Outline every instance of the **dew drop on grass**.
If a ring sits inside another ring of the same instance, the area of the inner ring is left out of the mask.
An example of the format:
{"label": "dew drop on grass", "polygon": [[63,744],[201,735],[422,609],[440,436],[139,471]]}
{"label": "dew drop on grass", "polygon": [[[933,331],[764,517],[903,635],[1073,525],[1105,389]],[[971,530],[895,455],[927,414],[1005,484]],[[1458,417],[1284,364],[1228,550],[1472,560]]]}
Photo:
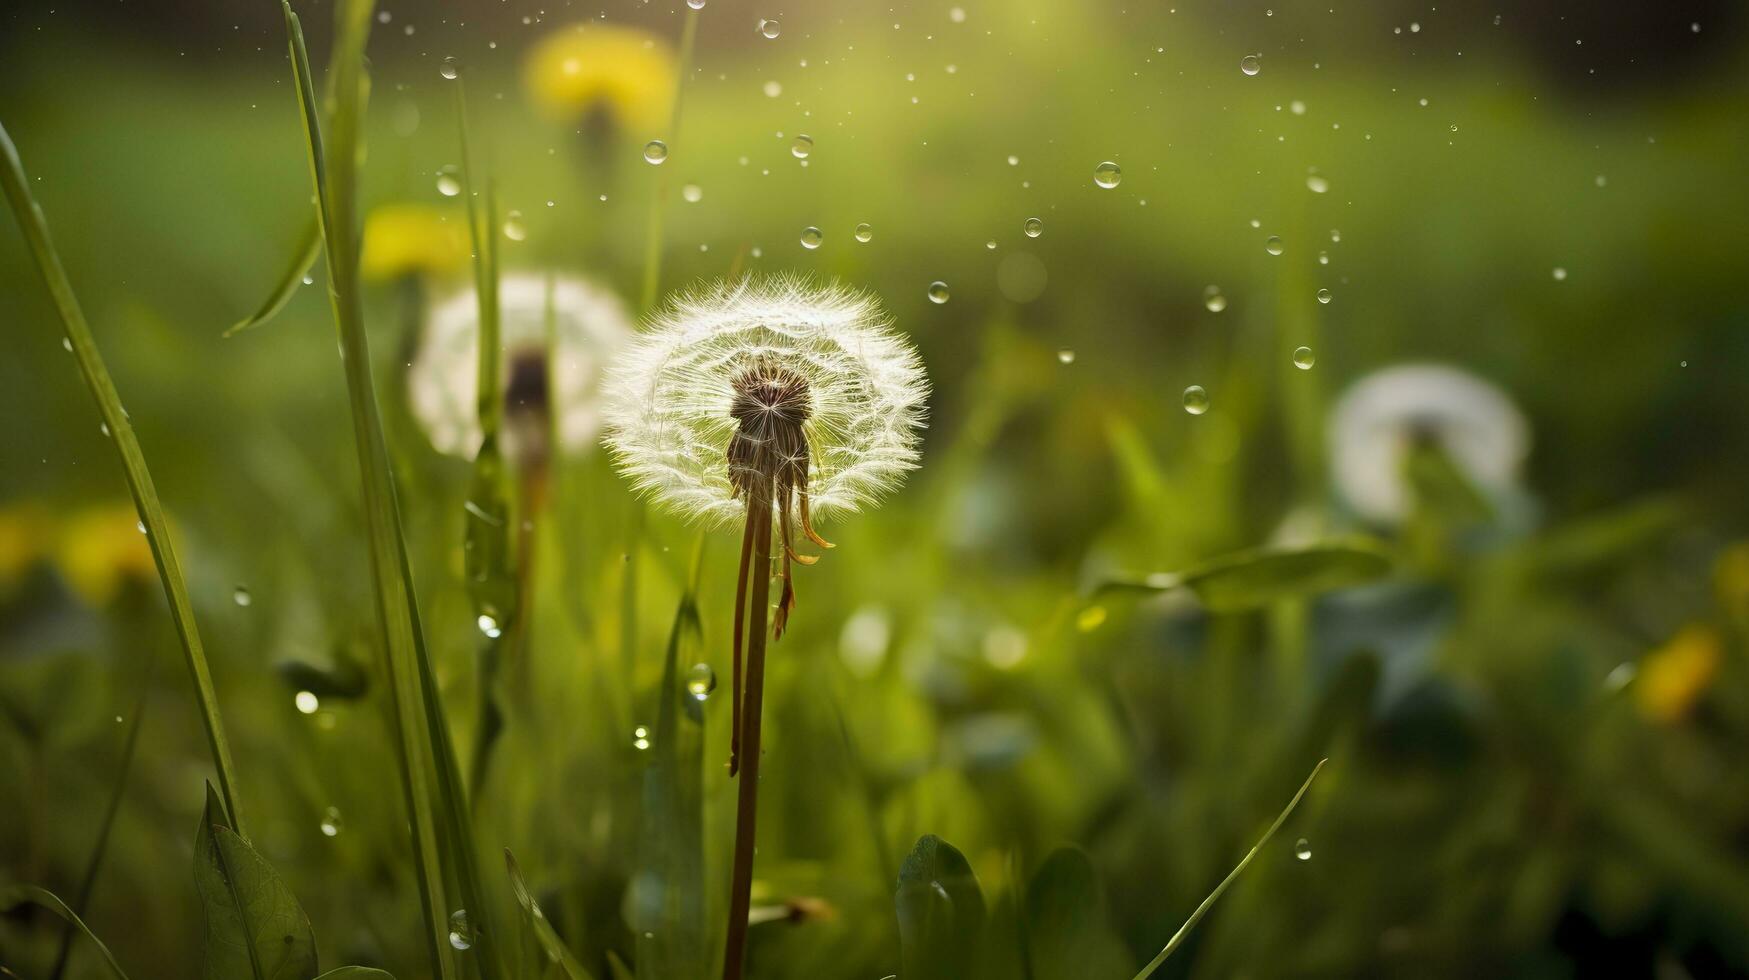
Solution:
{"label": "dew drop on grass", "polygon": [[1332,294],[1328,288],[1319,288],[1316,293],[1317,301],[1321,304],[1327,304],[1331,302]]}
{"label": "dew drop on grass", "polygon": [[1094,180],[1097,186],[1107,189],[1115,188],[1121,182],[1121,168],[1114,162],[1106,161],[1099,163],[1094,172]]}
{"label": "dew drop on grass", "polygon": [[1202,415],[1209,409],[1210,401],[1207,391],[1201,385],[1191,385],[1184,390],[1182,397],[1182,403],[1185,411],[1192,415]]}
{"label": "dew drop on grass", "polygon": [[1314,366],[1316,359],[1314,352],[1308,346],[1300,346],[1293,351],[1292,359],[1295,366],[1301,370],[1308,370]]}
{"label": "dew drop on grass", "polygon": [[813,148],[813,141],[811,137],[805,134],[798,134],[791,143],[790,152],[795,158],[804,160],[808,158]]}
{"label": "dew drop on grass", "polygon": [[63,349],[71,353],[73,350],[73,346],[70,337],[64,337],[62,343]]}
{"label": "dew drop on grass", "polygon": [[1261,68],[1260,61],[1260,55],[1254,54],[1247,54],[1240,59],[1240,67],[1242,72],[1248,76],[1254,76],[1259,74]]}
{"label": "dew drop on grass", "polygon": [[310,275],[304,275],[301,280],[303,285],[313,285],[315,279]]}
{"label": "dew drop on grass", "polygon": [[706,0],[687,0],[687,5],[692,9],[696,10],[705,8]]}
{"label": "dew drop on grass", "polygon": [[111,437],[111,431],[106,422],[100,422],[100,433],[106,438]]}
{"label": "dew drop on grass", "polygon": [[702,189],[699,185],[693,184],[688,184],[683,186],[682,191],[682,199],[688,203],[699,203],[702,199]]}
{"label": "dew drop on grass", "polygon": [[1066,365],[1072,364],[1076,358],[1076,352],[1071,348],[1060,348],[1057,353],[1057,358],[1060,363]]}
{"label": "dew drop on grass", "polygon": [[1031,217],[1026,219],[1023,225],[1023,230],[1026,236],[1032,238],[1038,238],[1042,234],[1043,226],[1042,220],[1036,217]]}
{"label": "dew drop on grass", "polygon": [[1312,856],[1312,850],[1308,840],[1305,838],[1299,838],[1294,845],[1294,853],[1296,858],[1301,861],[1309,861]]}
{"label": "dew drop on grass", "polygon": [[297,711],[306,715],[314,714],[320,707],[319,697],[311,691],[304,690],[296,693],[294,697],[294,705]]}
{"label": "dew drop on grass", "polygon": [[455,197],[460,193],[461,185],[459,170],[455,165],[445,165],[437,171],[436,184],[438,192],[445,197]]}
{"label": "dew drop on grass", "polygon": [[332,838],[337,836],[343,828],[343,818],[337,807],[330,806],[325,809],[318,827],[324,836]]}
{"label": "dew drop on grass", "polygon": [[1278,256],[1282,254],[1284,248],[1282,240],[1279,236],[1270,235],[1266,240],[1264,244],[1265,249],[1268,254],[1274,256]]}
{"label": "dew drop on grass", "polygon": [[688,672],[686,682],[687,691],[695,700],[702,701],[706,700],[716,688],[717,680],[715,673],[709,664],[703,663],[696,663]]}
{"label": "dew drop on grass", "polygon": [[454,56],[445,56],[442,60],[440,67],[440,73],[443,78],[450,80],[454,80],[458,78],[460,73],[459,62]]}
{"label": "dew drop on grass", "polygon": [[1227,309],[1227,299],[1217,285],[1211,284],[1204,289],[1204,304],[1207,310],[1213,313],[1219,313]]}
{"label": "dew drop on grass", "polygon": [[459,951],[465,951],[471,949],[474,943],[475,935],[471,920],[466,909],[458,909],[449,917],[449,941],[452,947]]}
{"label": "dew drop on grass", "polygon": [[507,213],[503,222],[502,231],[505,237],[513,241],[524,241],[528,235],[522,212],[518,210],[512,210]]}
{"label": "dew drop on grass", "polygon": [[497,639],[502,633],[502,628],[498,620],[490,612],[482,612],[477,619],[477,625],[481,633],[488,638]]}
{"label": "dew drop on grass", "polygon": [[854,236],[855,240],[861,243],[868,243],[872,238],[872,226],[868,223],[864,222],[857,225],[854,231]]}
{"label": "dew drop on grass", "polygon": [[249,607],[253,603],[252,595],[247,587],[243,585],[239,585],[234,589],[233,596],[233,600],[236,605],[240,607]]}
{"label": "dew drop on grass", "polygon": [[774,19],[761,19],[759,23],[759,32],[768,39],[774,39],[779,36],[781,28],[780,23]]}
{"label": "dew drop on grass", "polygon": [[147,534],[147,529],[142,519],[136,522],[136,529],[141,534]]}
{"label": "dew drop on grass", "polygon": [[930,283],[927,290],[927,294],[930,301],[938,305],[946,303],[950,297],[949,288],[944,281],[937,280]]}
{"label": "dew drop on grass", "polygon": [[640,751],[648,750],[651,745],[650,736],[650,732],[647,726],[639,725],[634,728],[633,747]]}
{"label": "dew drop on grass", "polygon": [[667,159],[669,151],[665,142],[658,139],[653,139],[646,144],[643,151],[643,158],[652,165],[660,165]]}
{"label": "dew drop on grass", "polygon": [[804,248],[811,250],[817,249],[823,241],[823,233],[817,226],[807,226],[801,231],[800,242]]}

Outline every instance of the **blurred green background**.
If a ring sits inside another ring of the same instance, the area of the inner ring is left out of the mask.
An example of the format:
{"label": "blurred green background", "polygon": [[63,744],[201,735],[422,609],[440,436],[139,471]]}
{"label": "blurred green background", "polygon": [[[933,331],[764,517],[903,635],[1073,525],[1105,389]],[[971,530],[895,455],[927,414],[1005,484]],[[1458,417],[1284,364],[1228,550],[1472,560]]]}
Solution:
{"label": "blurred green background", "polygon": [[[368,319],[426,630],[464,757],[478,725],[480,637],[461,569],[468,462],[438,455],[405,409],[402,379],[424,309],[467,285],[465,211],[437,185],[460,156],[450,57],[465,75],[476,154],[516,232],[499,242],[503,269],[594,278],[639,307],[653,199],[661,200],[662,291],[730,273],[804,272],[871,289],[922,352],[934,386],[922,469],[882,508],[823,529],[840,546],[796,578],[802,606],[772,654],[760,820],[751,975],[880,978],[901,970],[893,881],[914,840],[935,833],[965,852],[992,910],[977,968],[990,976],[1054,976],[1024,930],[1035,873],[1059,844],[1083,848],[1099,878],[1072,975],[1130,977],[1242,855],[1319,759],[1331,759],[1300,810],[1162,971],[1167,976],[1728,976],[1749,973],[1749,411],[1749,292],[1741,226],[1749,208],[1748,15],[1733,2],[1331,3],[707,0],[676,132],[666,114],[684,1],[387,2],[375,16],[361,209],[413,217],[367,230]],[[0,107],[143,446],[181,544],[256,839],[310,913],[325,958],[421,975],[418,911],[378,652],[348,411],[321,266],[269,324],[220,339],[268,295],[309,222],[309,177],[277,4],[20,1],[0,10]],[[177,645],[114,458],[15,223],[0,222],[0,804],[0,878],[78,892],[137,716],[142,732],[86,918],[135,977],[189,977],[200,962],[201,913],[189,872],[209,761]],[[597,450],[558,460],[538,542],[526,645],[504,679],[505,730],[474,806],[484,867],[510,910],[497,855],[510,846],[550,920],[591,972],[659,976],[666,921],[646,929],[652,757],[633,729],[656,724],[670,626],[702,541],[702,631],[677,656],[713,665],[722,682],[688,743],[702,783],[702,902],[720,928],[734,790],[724,774],[733,534],[700,534],[636,503]],[[1384,367],[1442,362],[1495,384],[1523,415],[1532,446],[1517,479],[1485,488],[1412,412],[1373,437],[1427,449],[1431,464],[1383,474],[1413,501],[1406,514],[1370,515],[1339,491],[1332,409],[1348,385]],[[1105,577],[1181,571],[1238,549],[1360,536],[1392,557],[1383,581],[1215,611],[1186,592],[1097,591]],[[46,978],[61,938],[58,919],[19,912],[0,919],[0,968]],[[319,66],[331,39],[327,2],[298,4]],[[67,976],[100,976],[98,957],[77,946]],[[1209,392],[1205,415],[1180,407],[1188,385]],[[573,58],[609,80],[577,90]],[[1094,183],[1102,161],[1122,167],[1117,187]]]}

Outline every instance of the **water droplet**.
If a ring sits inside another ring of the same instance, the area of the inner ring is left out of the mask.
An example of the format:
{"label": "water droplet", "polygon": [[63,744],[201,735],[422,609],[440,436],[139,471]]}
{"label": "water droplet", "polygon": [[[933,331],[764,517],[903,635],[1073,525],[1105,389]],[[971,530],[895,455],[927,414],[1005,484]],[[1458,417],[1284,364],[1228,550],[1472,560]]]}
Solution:
{"label": "water droplet", "polygon": [[778,21],[774,19],[761,19],[759,23],[759,32],[765,37],[769,39],[774,39],[778,37],[780,33],[780,25]]}
{"label": "water droplet", "polygon": [[682,191],[682,199],[688,203],[699,203],[702,199],[702,189],[699,185],[693,184],[688,184],[683,186]]}
{"label": "water droplet", "polygon": [[1210,312],[1217,313],[1224,311],[1227,307],[1227,300],[1218,285],[1211,284],[1204,289],[1204,305]]}
{"label": "water droplet", "polygon": [[454,56],[445,56],[442,60],[440,67],[440,73],[443,78],[451,80],[457,79],[460,73],[459,62]]}
{"label": "water droplet", "polygon": [[1185,389],[1182,396],[1183,409],[1189,414],[1198,415],[1204,414],[1209,408],[1210,400],[1206,391],[1202,386],[1192,385]]}
{"label": "water droplet", "polygon": [[649,728],[643,725],[639,725],[634,728],[633,747],[640,751],[648,750],[651,745]]}
{"label": "water droplet", "polygon": [[763,85],[763,91],[766,96],[772,98],[776,98],[782,94],[782,87],[781,83],[775,80],[768,80]]}
{"label": "water droplet", "polygon": [[1057,358],[1060,363],[1066,365],[1072,364],[1076,358],[1076,352],[1070,348],[1060,348],[1057,352]]}
{"label": "water droplet", "polygon": [[696,10],[705,8],[706,0],[687,0],[687,5],[692,9]]}
{"label": "water droplet", "polygon": [[337,836],[343,827],[343,818],[337,807],[330,806],[325,809],[318,828],[324,836],[332,838]]}
{"label": "water droplet", "polygon": [[502,635],[502,628],[495,616],[488,612],[481,612],[477,618],[477,626],[481,633],[488,638],[496,639]]}
{"label": "water droplet", "polygon": [[1283,250],[1283,243],[1280,237],[1272,235],[1267,238],[1264,244],[1265,249],[1267,253],[1273,256],[1278,256],[1282,254]]}
{"label": "water droplet", "polygon": [[872,238],[872,226],[868,223],[864,222],[857,225],[854,231],[854,237],[856,241],[863,243],[869,242]]}
{"label": "water droplet", "polygon": [[297,692],[294,697],[294,705],[297,711],[306,715],[314,714],[320,707],[319,698],[312,692],[306,690]]}
{"label": "water droplet", "polygon": [[1327,179],[1321,176],[1315,175],[1309,175],[1306,179],[1306,186],[1312,193],[1322,194],[1327,192],[1329,188],[1329,184]]}
{"label": "water droplet", "polygon": [[143,534],[147,534],[147,528],[143,520],[138,520],[136,523],[136,528],[139,533]]}
{"label": "water droplet", "polygon": [[1605,685],[1608,690],[1618,691],[1626,687],[1634,678],[1637,672],[1637,665],[1631,662],[1622,662],[1612,669],[1605,679]]}
{"label": "water droplet", "polygon": [[1260,73],[1260,55],[1254,54],[1247,54],[1241,58],[1240,63],[1241,71],[1248,76],[1254,76]]}
{"label": "water droplet", "polygon": [[790,150],[791,154],[798,159],[808,159],[813,147],[813,141],[811,137],[805,134],[798,134],[792,142]]}
{"label": "water droplet", "polygon": [[1017,155],[1011,154],[1007,156],[1006,160],[1009,166],[1018,166],[1020,161],[1019,157]]}
{"label": "water droplet", "polygon": [[1567,277],[1567,270],[1563,267],[1555,267],[1552,271],[1553,278],[1557,281],[1564,281]]}
{"label": "water droplet", "polygon": [[312,275],[304,275],[301,280],[303,285],[313,285],[314,279]]}
{"label": "water droplet", "polygon": [[111,436],[111,431],[107,423],[108,422],[100,422],[100,433],[107,438]]}
{"label": "water droplet", "polygon": [[803,229],[800,236],[800,241],[803,247],[810,250],[817,249],[823,241],[823,233],[818,227],[808,226]]}
{"label": "water droplet", "polygon": [[[949,9],[949,17],[951,22],[956,23],[963,23],[966,19],[966,12],[963,7],[957,6]],[[1696,28],[1698,32],[1698,24]]]}
{"label": "water droplet", "polygon": [[1328,304],[1332,298],[1332,292],[1327,288],[1319,288],[1316,292],[1317,301],[1321,304]]}
{"label": "water droplet", "polygon": [[506,215],[502,225],[502,231],[505,237],[513,241],[524,241],[528,235],[522,212],[518,210],[511,210]]}
{"label": "water droplet", "polygon": [[1302,370],[1308,370],[1314,366],[1316,359],[1314,352],[1309,347],[1301,346],[1293,352],[1292,359],[1295,366]]}
{"label": "water droplet", "polygon": [[71,353],[73,350],[73,345],[70,337],[64,337],[62,343],[63,349]]}
{"label": "water droplet", "polygon": [[461,192],[460,170],[454,165],[445,165],[437,171],[436,186],[440,194],[446,197],[455,197]]}
{"label": "water droplet", "polygon": [[697,663],[689,670],[686,681],[686,688],[689,694],[698,701],[705,701],[715,689],[717,683],[717,679],[713,669],[707,663]]}
{"label": "water droplet", "polygon": [[475,937],[474,929],[467,911],[463,909],[459,909],[452,913],[449,919],[449,941],[452,947],[459,951],[465,951],[471,949],[474,943]]}
{"label": "water droplet", "polygon": [[1036,217],[1031,217],[1026,219],[1023,225],[1023,230],[1026,236],[1032,238],[1037,238],[1042,234],[1043,226],[1042,220]]}
{"label": "water droplet", "polygon": [[1341,232],[1337,229],[1332,229],[1330,233],[1330,238],[1333,243],[1340,243],[1341,239]]}
{"label": "water droplet", "polygon": [[669,150],[665,142],[658,139],[653,139],[646,144],[643,151],[643,158],[652,165],[661,165],[668,157]]}
{"label": "water droplet", "polygon": [[946,303],[950,297],[948,286],[944,281],[937,280],[930,283],[927,290],[927,294],[930,301],[938,305]]}
{"label": "water droplet", "polygon": [[247,607],[252,605],[252,596],[248,588],[243,585],[238,585],[234,590],[233,595],[233,599],[236,605],[240,607]]}
{"label": "water droplet", "polygon": [[1121,180],[1121,168],[1114,162],[1106,161],[1099,163],[1094,172],[1094,179],[1097,186],[1108,189],[1117,187]]}
{"label": "water droplet", "polygon": [[1305,838],[1299,838],[1294,845],[1294,854],[1297,859],[1301,861],[1308,861],[1312,856],[1312,850],[1308,840]]}

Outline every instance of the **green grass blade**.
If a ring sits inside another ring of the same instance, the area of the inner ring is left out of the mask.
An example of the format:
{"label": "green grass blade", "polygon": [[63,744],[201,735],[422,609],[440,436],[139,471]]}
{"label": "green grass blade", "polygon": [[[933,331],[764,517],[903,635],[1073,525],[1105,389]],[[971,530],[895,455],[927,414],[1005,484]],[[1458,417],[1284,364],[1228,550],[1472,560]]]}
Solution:
{"label": "green grass blade", "polygon": [[327,256],[331,299],[340,341],[360,469],[379,628],[391,687],[404,794],[410,820],[432,976],[451,977],[453,967],[447,944],[447,907],[442,900],[443,870],[430,794],[428,740],[420,738],[423,685],[417,686],[417,617],[385,442],[371,375],[358,278],[356,199],[354,195],[363,85],[362,64],[373,4],[365,0],[352,0],[336,8],[337,34],[333,73],[333,154],[325,149],[303,35],[296,14],[283,2],[294,74]]}
{"label": "green grass blade", "polygon": [[591,975],[564,944],[533,897],[523,878],[518,864],[510,850],[505,847],[504,854],[508,874],[515,897],[523,913],[525,923],[533,933],[549,963],[558,965],[568,980],[592,980]]}
{"label": "green grass blade", "polygon": [[0,911],[8,911],[22,904],[33,903],[52,911],[76,927],[95,945],[112,973],[120,980],[127,980],[126,975],[106,945],[94,934],[86,923],[56,895],[41,887],[30,885],[15,885],[0,890]]}
{"label": "green grass blade", "polygon": [[291,299],[318,258],[322,239],[319,219],[313,219],[300,236],[299,245],[292,259],[261,306],[252,314],[228,328],[222,336],[228,338],[240,332],[262,325],[275,316]]}
{"label": "green grass blade", "polygon": [[23,165],[8,132],[0,124],[0,182],[66,330],[66,338],[121,460],[128,487],[143,526],[170,608],[172,619],[183,649],[226,808],[242,834],[235,771],[209,669],[179,561],[160,500],[133,429],[50,237],[45,216],[30,194]]}
{"label": "green grass blade", "polygon": [[1182,943],[1189,933],[1231,884],[1245,869],[1261,849],[1265,847],[1294,810],[1310,787],[1327,760],[1320,760],[1300,788],[1259,840],[1246,854],[1223,881],[1203,900],[1160,952],[1135,976],[1134,980],[1145,980],[1155,972]]}

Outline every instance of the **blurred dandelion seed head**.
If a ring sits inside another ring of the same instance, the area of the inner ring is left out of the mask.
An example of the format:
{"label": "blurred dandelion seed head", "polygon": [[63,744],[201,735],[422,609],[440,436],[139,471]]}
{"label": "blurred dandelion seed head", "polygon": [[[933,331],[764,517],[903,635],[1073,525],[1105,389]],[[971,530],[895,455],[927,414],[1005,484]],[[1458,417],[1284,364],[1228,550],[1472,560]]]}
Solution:
{"label": "blurred dandelion seed head", "polygon": [[620,128],[638,132],[650,131],[667,123],[678,72],[675,52],[665,39],[640,29],[591,23],[568,26],[551,34],[533,47],[525,60],[524,83],[534,101],[555,116],[573,116],[605,111]]}
{"label": "blurred dandelion seed head", "polygon": [[804,431],[810,457],[808,492],[816,512],[826,515],[854,512],[886,496],[916,464],[928,389],[921,360],[912,345],[894,330],[872,295],[835,285],[821,286],[796,277],[718,281],[679,295],[653,317],[650,326],[615,362],[606,395],[607,440],[624,474],[667,509],[688,519],[719,526],[737,519],[745,509],[731,480],[728,449],[753,401],[748,379],[773,379],[766,401],[790,414]]}
{"label": "blurred dandelion seed head", "polygon": [[1407,518],[1414,504],[1404,477],[1404,459],[1415,440],[1434,441],[1482,494],[1493,498],[1513,489],[1531,441],[1528,424],[1513,402],[1494,384],[1459,369],[1441,365],[1401,365],[1380,370],[1355,382],[1343,395],[1331,413],[1330,442],[1332,479],[1341,498],[1362,518],[1378,524],[1397,524]]}
{"label": "blurred dandelion seed head", "polygon": [[[620,298],[606,288],[581,279],[564,278],[551,281],[553,332],[549,353],[547,336],[548,278],[543,274],[519,273],[505,276],[500,283],[499,302],[506,415],[512,423],[525,411],[551,417],[559,451],[580,455],[592,449],[602,421],[601,382],[605,362],[634,335],[631,320]],[[428,315],[415,359],[409,370],[408,387],[412,411],[435,448],[448,455],[473,458],[482,441],[476,401],[479,347],[478,299],[470,287],[435,305]],[[518,460],[524,451],[538,451],[525,427],[511,423],[502,434],[505,457]]]}

